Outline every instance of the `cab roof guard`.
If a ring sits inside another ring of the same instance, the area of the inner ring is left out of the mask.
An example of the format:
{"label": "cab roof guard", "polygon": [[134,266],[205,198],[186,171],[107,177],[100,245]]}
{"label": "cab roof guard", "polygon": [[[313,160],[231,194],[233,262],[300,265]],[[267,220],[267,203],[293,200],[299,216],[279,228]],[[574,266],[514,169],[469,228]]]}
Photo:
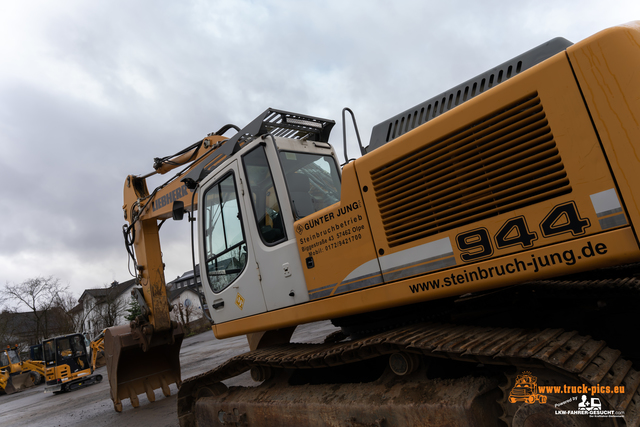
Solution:
{"label": "cab roof guard", "polygon": [[269,108],[231,138],[220,143],[220,147],[214,150],[197,166],[192,169],[181,181],[185,183],[188,188],[195,188],[196,184],[219,166],[227,158],[237,152],[247,144],[257,137],[268,133],[274,136],[295,139],[323,142],[327,142],[331,131],[336,121]]}

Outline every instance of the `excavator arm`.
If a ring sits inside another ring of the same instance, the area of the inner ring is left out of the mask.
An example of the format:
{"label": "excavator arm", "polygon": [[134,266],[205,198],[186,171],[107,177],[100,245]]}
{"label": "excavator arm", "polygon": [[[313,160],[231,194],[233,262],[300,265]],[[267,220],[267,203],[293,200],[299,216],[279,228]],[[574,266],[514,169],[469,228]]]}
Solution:
{"label": "excavator arm", "polygon": [[106,365],[104,353],[104,338],[105,330],[103,330],[94,340],[90,342],[91,358],[91,366],[94,371],[98,368]]}
{"label": "excavator arm", "polygon": [[[133,261],[138,286],[131,293],[136,298],[142,309],[142,313],[128,325],[116,326],[105,331],[104,346],[112,399],[116,411],[122,411],[122,399],[129,398],[134,407],[139,406],[138,395],[144,393],[151,402],[155,400],[154,389],[162,389],[165,396],[170,396],[170,384],[181,385],[179,354],[184,334],[180,325],[169,318],[171,309],[167,294],[159,235],[160,226],[168,218],[180,219],[185,211],[193,211],[197,208],[194,195],[181,180],[185,174],[204,161],[208,154],[222,145],[227,138],[221,135],[230,127],[226,127],[173,156],[153,161],[155,172],[141,177],[130,175],[125,179],[123,208],[125,220],[124,232],[127,249]],[[149,193],[145,179],[157,173],[163,174],[183,165],[184,169],[163,185]]]}

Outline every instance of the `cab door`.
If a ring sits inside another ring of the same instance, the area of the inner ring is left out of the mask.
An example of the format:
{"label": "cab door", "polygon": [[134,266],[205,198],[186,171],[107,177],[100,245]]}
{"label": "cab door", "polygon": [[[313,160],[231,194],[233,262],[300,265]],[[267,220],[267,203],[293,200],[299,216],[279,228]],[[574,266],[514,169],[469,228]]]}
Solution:
{"label": "cab door", "polygon": [[245,204],[253,209],[253,218],[246,226],[254,240],[254,251],[259,268],[262,286],[267,310],[274,310],[308,301],[308,295],[296,240],[292,227],[294,221],[284,180],[279,163],[277,150],[272,140],[268,139],[242,156],[242,166],[248,189],[244,196]]}
{"label": "cab door", "polygon": [[266,307],[255,258],[251,236],[245,227],[248,222],[247,209],[243,201],[244,185],[238,169],[237,161],[233,160],[230,164],[204,183],[199,191],[199,247],[202,282],[210,313],[215,323],[220,323],[265,312]]}

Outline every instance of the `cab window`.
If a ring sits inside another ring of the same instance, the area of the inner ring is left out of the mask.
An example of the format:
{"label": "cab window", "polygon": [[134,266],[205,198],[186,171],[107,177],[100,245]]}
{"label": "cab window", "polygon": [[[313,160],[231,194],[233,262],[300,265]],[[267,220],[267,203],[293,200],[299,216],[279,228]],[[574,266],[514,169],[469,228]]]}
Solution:
{"label": "cab window", "polygon": [[44,360],[43,354],[42,345],[35,345],[30,347],[30,356],[31,360]]}
{"label": "cab window", "polygon": [[43,345],[44,359],[47,365],[48,366],[57,364],[56,363],[56,354],[53,340],[49,340],[44,342]]}
{"label": "cab window", "polygon": [[73,352],[74,356],[78,356],[85,355],[86,353],[85,337],[82,335],[75,335],[71,343],[71,349]]}
{"label": "cab window", "polygon": [[299,219],[325,208],[336,203],[340,200],[340,177],[335,160],[332,156],[294,152],[282,151],[279,154],[287,185],[294,215]]}
{"label": "cab window", "polygon": [[229,174],[206,190],[204,194],[204,244],[206,272],[211,289],[217,294],[229,286],[240,274],[245,268],[247,261],[247,248],[242,225],[240,207],[238,201],[236,182],[233,174]]}
{"label": "cab window", "polygon": [[15,364],[20,362],[18,355],[15,350],[7,350],[8,355],[11,363]]}
{"label": "cab window", "polygon": [[261,239],[267,245],[273,245],[286,240],[286,234],[282,220],[280,204],[276,190],[273,181],[272,174],[267,160],[265,151],[263,146],[259,146],[247,154],[243,157],[243,163],[249,186],[254,214]]}
{"label": "cab window", "polygon": [[56,341],[58,354],[63,357],[69,357],[73,356],[74,352],[71,347],[70,339],[68,338],[63,338]]}

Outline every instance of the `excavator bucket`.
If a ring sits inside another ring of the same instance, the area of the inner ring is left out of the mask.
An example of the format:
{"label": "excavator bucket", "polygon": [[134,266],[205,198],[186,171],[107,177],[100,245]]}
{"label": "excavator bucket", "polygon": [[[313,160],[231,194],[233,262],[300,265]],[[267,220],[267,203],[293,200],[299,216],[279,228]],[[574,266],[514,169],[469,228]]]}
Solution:
{"label": "excavator bucket", "polygon": [[139,406],[138,395],[145,393],[149,401],[155,401],[154,389],[161,389],[166,397],[170,396],[170,385],[174,383],[179,387],[181,383],[181,375],[179,357],[180,350],[184,334],[180,325],[173,329],[164,333],[154,333],[150,343],[146,343],[134,334],[128,325],[106,329],[104,345],[111,396],[116,412],[122,412],[122,399],[130,399],[133,408]]}
{"label": "excavator bucket", "polygon": [[95,365],[96,369],[106,365],[106,357],[104,353],[104,351],[99,351],[96,358],[96,362]]}
{"label": "excavator bucket", "polygon": [[16,392],[16,391],[11,381],[7,381],[3,386],[4,387],[0,387],[0,395],[8,394],[12,394]]}
{"label": "excavator bucket", "polygon": [[6,394],[11,394],[36,385],[36,381],[34,376],[32,372],[27,372],[15,375],[8,378],[7,382],[5,386],[4,390]]}

